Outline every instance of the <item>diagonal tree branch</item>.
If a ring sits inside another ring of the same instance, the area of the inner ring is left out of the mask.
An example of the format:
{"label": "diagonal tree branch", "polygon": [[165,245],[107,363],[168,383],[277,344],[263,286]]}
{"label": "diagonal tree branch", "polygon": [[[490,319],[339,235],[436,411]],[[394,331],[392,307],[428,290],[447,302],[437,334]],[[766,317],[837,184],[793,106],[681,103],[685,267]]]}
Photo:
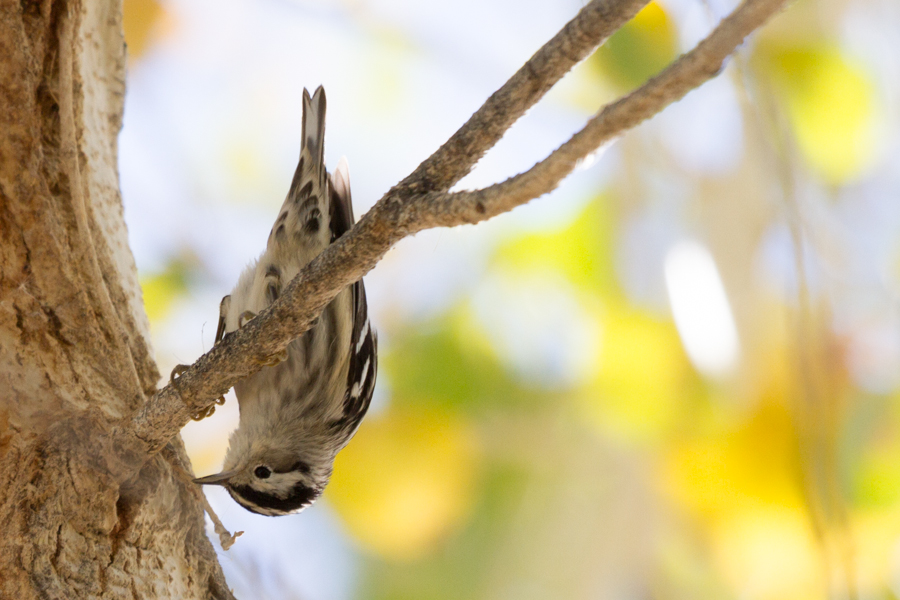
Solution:
{"label": "diagonal tree branch", "polygon": [[587,5],[549,41],[524,64],[503,86],[491,95],[478,111],[435,152],[394,188],[393,193],[440,191],[446,191],[465,176],[489,149],[493,147],[517,120],[578,63],[586,58],[613,33],[638,13],[650,0],[594,0]]}
{"label": "diagonal tree branch", "polygon": [[[307,265],[273,305],[220,343],[144,405],[130,421],[123,422],[107,440],[120,465],[108,465],[121,476],[127,476],[145,456],[157,452],[189,421],[190,415],[230,389],[234,383],[259,369],[263,361],[308,329],[312,321],[341,289],[362,277],[400,240],[427,228],[481,222],[552,190],[583,159],[603,144],[650,117],[720,72],[727,56],[752,32],[782,7],[788,0],[746,0],[694,49],[631,94],[605,107],[577,134],[530,170],[486,189],[470,192],[446,193],[446,189],[461,178],[502,135],[514,121],[561,77],[562,64],[570,68],[586,55],[588,41],[581,39],[588,27],[580,20],[587,14],[599,19],[610,13],[621,16],[628,11],[610,9],[616,0],[594,0],[533,58],[540,64],[525,66],[440,149],[374,205],[353,228]],[[555,61],[543,53],[551,44],[567,58]],[[610,32],[593,27],[594,34],[605,38]],[[643,2],[621,2],[635,11]],[[510,111],[504,97],[514,106]]]}
{"label": "diagonal tree branch", "polygon": [[683,55],[661,73],[630,94],[606,106],[569,140],[530,170],[483,189],[453,193],[434,193],[418,195],[408,202],[408,211],[416,213],[407,217],[421,229],[436,227],[449,227],[479,222],[503,213],[555,189],[561,181],[571,173],[579,162],[623,132],[634,127],[720,73],[726,59],[751,31],[760,27],[786,0],[758,0],[742,4],[690,52]]}

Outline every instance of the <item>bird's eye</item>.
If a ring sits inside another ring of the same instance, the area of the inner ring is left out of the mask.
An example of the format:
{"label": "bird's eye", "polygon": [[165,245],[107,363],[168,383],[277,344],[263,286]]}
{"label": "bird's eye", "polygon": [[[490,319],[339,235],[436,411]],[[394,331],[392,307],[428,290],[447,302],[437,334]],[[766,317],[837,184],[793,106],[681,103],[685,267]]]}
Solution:
{"label": "bird's eye", "polygon": [[254,471],[255,476],[261,479],[265,479],[270,477],[272,471],[268,467],[264,466],[258,466]]}

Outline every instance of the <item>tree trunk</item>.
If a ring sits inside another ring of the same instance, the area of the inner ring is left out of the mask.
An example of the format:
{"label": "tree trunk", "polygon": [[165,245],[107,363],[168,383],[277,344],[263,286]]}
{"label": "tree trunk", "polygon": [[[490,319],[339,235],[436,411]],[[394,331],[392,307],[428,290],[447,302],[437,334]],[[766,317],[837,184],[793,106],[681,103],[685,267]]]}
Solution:
{"label": "tree trunk", "polygon": [[203,512],[184,469],[188,463],[180,438],[176,436],[163,451],[142,464],[136,477],[115,465],[140,464],[142,460],[109,443],[111,430],[155,393],[159,375],[150,350],[149,332],[123,218],[117,171],[117,135],[122,123],[125,65],[120,2],[107,0],[0,0],[0,524],[0,598],[231,597],[205,531]]}

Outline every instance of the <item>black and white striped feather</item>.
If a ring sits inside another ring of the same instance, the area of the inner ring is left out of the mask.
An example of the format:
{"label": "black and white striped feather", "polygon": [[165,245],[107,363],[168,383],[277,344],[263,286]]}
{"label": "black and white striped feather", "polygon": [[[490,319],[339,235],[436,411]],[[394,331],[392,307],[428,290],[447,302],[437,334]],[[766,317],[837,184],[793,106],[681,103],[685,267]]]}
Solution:
{"label": "black and white striped feather", "polygon": [[[224,485],[236,501],[249,510],[270,516],[293,513],[311,504],[320,495],[330,476],[335,456],[353,437],[368,409],[377,373],[377,338],[368,318],[365,288],[361,279],[341,292],[323,311],[310,330],[288,345],[285,361],[265,368],[235,385],[241,413],[239,427],[231,436],[223,472],[197,481]],[[347,163],[342,158],[332,177],[324,167],[324,133],[326,104],[324,91],[320,86],[312,97],[304,89],[301,154],[289,191],[270,233],[266,250],[258,261],[244,271],[231,295],[223,300],[217,340],[275,301],[284,287],[313,258],[352,227],[354,221]]]}
{"label": "black and white striped feather", "polygon": [[[363,281],[359,280],[352,287],[353,328],[351,334],[351,347],[346,392],[343,405],[343,415],[333,423],[333,427],[345,440],[344,445],[353,436],[367,411],[373,394],[377,367],[377,337],[368,319],[366,294]],[[332,179],[331,223],[332,241],[337,239],[350,229],[355,221],[353,213],[348,174],[347,168],[341,169],[341,162]]]}

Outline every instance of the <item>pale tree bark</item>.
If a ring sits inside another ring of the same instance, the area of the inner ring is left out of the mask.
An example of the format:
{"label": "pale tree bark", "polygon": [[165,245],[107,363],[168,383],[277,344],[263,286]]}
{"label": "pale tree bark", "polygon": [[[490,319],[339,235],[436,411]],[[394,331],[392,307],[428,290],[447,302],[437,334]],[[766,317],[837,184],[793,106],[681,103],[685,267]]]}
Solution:
{"label": "pale tree bark", "polygon": [[131,471],[109,469],[104,433],[143,404],[156,390],[159,375],[151,355],[148,328],[122,214],[117,175],[116,140],[121,125],[125,70],[125,53],[119,3],[91,1],[24,2],[4,0],[0,6],[0,491],[0,598],[179,597],[231,597],[205,532],[203,514],[193,488],[179,473],[187,459],[179,436],[166,442],[165,452],[131,461]]}
{"label": "pale tree bark", "polygon": [[452,193],[448,191],[552,85],[646,4],[647,0],[593,0],[490,99],[446,144],[388,193],[346,234],[304,270],[274,305],[200,359],[175,382],[157,392],[158,373],[150,349],[148,328],[124,224],[116,170],[116,137],[121,125],[125,61],[120,4],[111,0],[0,0],[0,524],[0,598],[231,597],[205,531],[199,492],[189,481],[190,468],[178,432],[190,418],[306,329],[321,309],[345,286],[369,271],[396,242],[425,228],[473,223],[495,216],[555,188],[579,160],[717,74],[733,48],[781,7],[786,0],[747,0],[702,43],[640,89],[601,110],[578,134],[530,171],[480,191]]}

